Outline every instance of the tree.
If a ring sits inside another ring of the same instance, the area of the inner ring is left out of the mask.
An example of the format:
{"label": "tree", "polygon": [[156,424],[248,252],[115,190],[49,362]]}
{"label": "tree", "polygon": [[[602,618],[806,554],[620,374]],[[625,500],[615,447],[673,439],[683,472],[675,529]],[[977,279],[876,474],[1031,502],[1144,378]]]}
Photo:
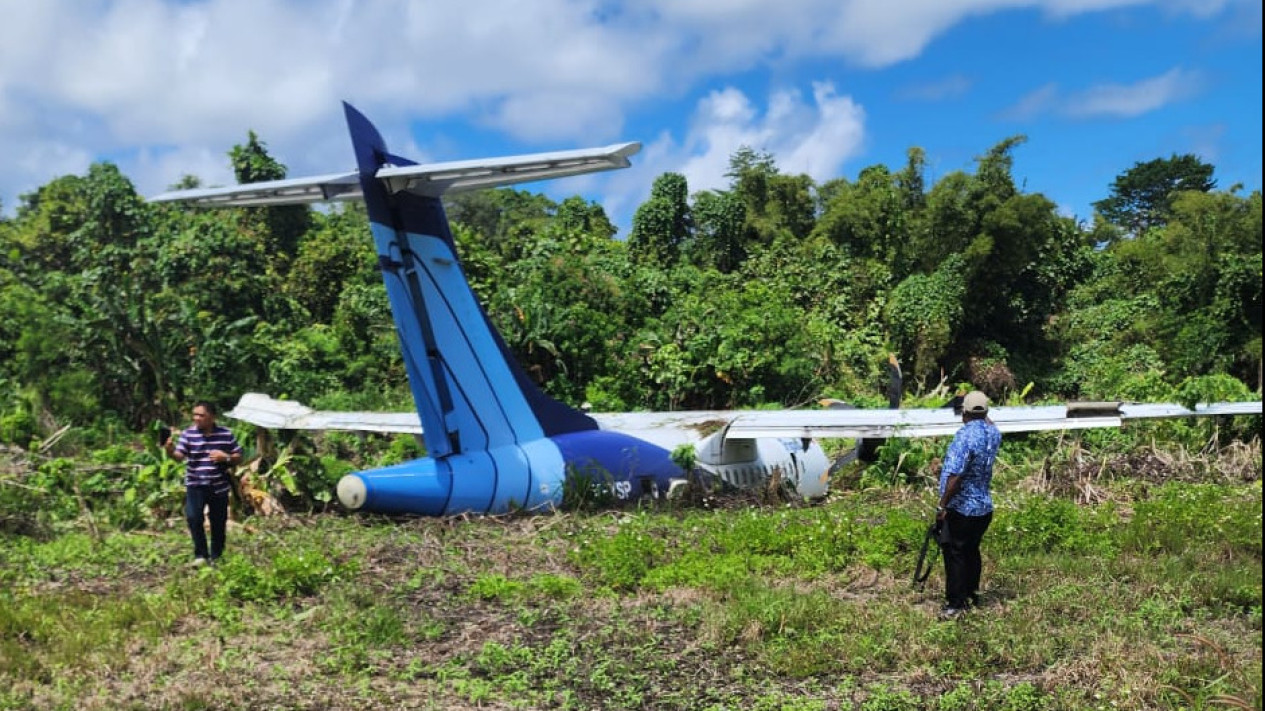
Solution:
{"label": "tree", "polygon": [[774,180],[778,172],[773,156],[766,152],[756,151],[748,146],[741,146],[731,157],[726,175],[730,180],[730,189],[744,206],[746,225],[741,241],[743,253],[750,254],[760,246],[769,244],[774,240],[778,227],[776,215],[771,214]]}
{"label": "tree", "polygon": [[694,237],[685,247],[690,261],[697,266],[714,268],[727,274],[738,268],[746,258],[743,239],[746,228],[746,213],[745,206],[732,191],[703,191],[695,194],[691,211],[695,225]]}
{"label": "tree", "polygon": [[767,208],[770,224],[791,238],[798,239],[806,238],[815,226],[816,218],[812,179],[806,175],[788,175],[776,174],[769,179],[769,203]]}
{"label": "tree", "polygon": [[895,176],[896,185],[901,195],[904,207],[908,210],[918,210],[924,207],[926,202],[924,173],[925,169],[925,151],[919,147],[911,147],[907,152],[907,166]]}
{"label": "tree", "polygon": [[[1119,373],[1136,373],[1139,366],[1172,384],[1186,377],[1229,373],[1246,382],[1260,381],[1262,237],[1261,197],[1258,191],[1245,198],[1229,192],[1186,191],[1175,198],[1166,223],[1093,253],[1098,271],[1072,292],[1069,311],[1052,324],[1067,355],[1063,363],[1069,383],[1117,383]],[[1142,361],[1135,357],[1142,352],[1150,355]],[[1111,315],[1111,322],[1103,322],[1103,313]]]}
{"label": "tree", "polygon": [[559,231],[574,235],[584,235],[600,241],[611,240],[618,230],[610,221],[601,205],[584,199],[578,196],[572,196],[563,200],[556,210],[556,221]]}
{"label": "tree", "polygon": [[381,277],[373,271],[376,259],[372,242],[367,238],[368,222],[366,213],[361,206],[349,205],[344,209],[315,219],[315,224],[301,242],[291,269],[284,283],[284,290],[298,301],[308,312],[314,321],[329,324],[344,288],[349,284],[382,283]]}
{"label": "tree", "polygon": [[1149,332],[1155,335],[1154,347],[1172,365],[1176,375],[1192,376],[1233,369],[1238,376],[1249,379],[1259,368],[1258,343],[1261,333],[1261,199],[1259,191],[1246,199],[1229,192],[1184,192],[1172,202],[1167,223],[1127,242],[1120,243],[1115,251],[1126,264],[1133,291],[1153,294],[1161,307],[1148,315]]}
{"label": "tree", "polygon": [[1173,155],[1169,158],[1137,163],[1116,177],[1111,186],[1111,196],[1092,205],[1109,222],[1123,229],[1129,235],[1138,236],[1153,227],[1165,225],[1171,216],[1173,202],[1178,193],[1185,191],[1209,192],[1215,188],[1216,182],[1213,178],[1214,167],[1201,161],[1193,154]]}
{"label": "tree", "polygon": [[558,206],[547,196],[509,188],[461,193],[445,199],[445,209],[451,221],[464,225],[481,237],[487,248],[508,262],[523,258],[530,249],[536,235],[544,230],[558,210]]}
{"label": "tree", "polygon": [[628,242],[629,249],[635,259],[643,263],[672,265],[679,257],[681,245],[689,238],[692,226],[688,201],[688,186],[684,175],[669,172],[661,175],[654,182],[649,199],[637,208],[634,214],[631,231]]}
{"label": "tree", "polygon": [[956,334],[963,317],[963,301],[968,288],[961,275],[965,268],[964,259],[957,254],[942,262],[938,270],[930,275],[911,274],[893,289],[886,310],[885,317],[893,338],[900,352],[909,356],[910,374],[921,383],[934,374]]}
{"label": "tree", "polygon": [[[285,205],[281,206],[250,209],[252,213],[262,215],[268,249],[272,258],[270,263],[283,274],[287,272],[302,236],[310,226],[310,209],[304,205]],[[249,131],[246,145],[234,145],[228,154],[238,183],[243,184],[285,179],[287,168],[269,154],[265,145],[253,131]]]}
{"label": "tree", "polygon": [[905,211],[901,194],[892,175],[885,166],[875,165],[862,169],[855,182],[839,188],[817,222],[815,235],[826,238],[841,247],[845,253],[856,259],[876,259],[891,264],[901,261],[900,256],[907,242],[905,230]]}
{"label": "tree", "polygon": [[[998,205],[1019,193],[1014,183],[1012,174],[1013,162],[1012,150],[1027,141],[1027,137],[1022,134],[1006,138],[994,146],[983,156],[977,158],[976,185],[977,199],[994,201]],[[985,204],[985,208],[994,206]]]}

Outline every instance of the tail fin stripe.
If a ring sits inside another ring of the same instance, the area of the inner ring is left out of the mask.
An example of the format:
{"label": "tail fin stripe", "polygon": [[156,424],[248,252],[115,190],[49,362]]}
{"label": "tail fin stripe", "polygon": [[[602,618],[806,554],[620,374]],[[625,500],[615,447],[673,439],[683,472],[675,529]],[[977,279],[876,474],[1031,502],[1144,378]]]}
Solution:
{"label": "tail fin stripe", "polygon": [[456,287],[467,283],[449,246],[442,239],[413,236],[413,244],[421,248],[416,255],[417,280],[422,291],[421,301],[435,327],[448,335],[445,352],[441,354],[453,387],[458,389],[460,401],[474,409],[470,414],[480,421],[495,412],[501,422],[484,424],[485,440],[489,440],[487,431],[505,433],[502,441],[488,441],[486,447],[542,437],[543,432],[505,361],[497,343],[490,337],[488,323],[468,289]]}

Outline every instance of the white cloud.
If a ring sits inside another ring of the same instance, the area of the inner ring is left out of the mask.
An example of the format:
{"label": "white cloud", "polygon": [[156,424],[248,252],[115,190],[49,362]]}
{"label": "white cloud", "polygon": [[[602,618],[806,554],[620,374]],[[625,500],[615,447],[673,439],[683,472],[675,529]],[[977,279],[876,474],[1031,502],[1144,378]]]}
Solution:
{"label": "white cloud", "polygon": [[1150,112],[1166,105],[1192,97],[1198,93],[1203,83],[1202,77],[1196,72],[1174,68],[1166,73],[1131,84],[1104,84],[1093,87],[1070,97],[1062,111],[1072,117],[1093,117],[1098,116],[1131,117]]}
{"label": "white cloud", "polygon": [[619,135],[623,126],[623,111],[616,101],[600,94],[569,91],[543,91],[507,97],[491,114],[487,122],[506,134],[533,141],[568,139],[581,142],[603,141]]}
{"label": "white cloud", "polygon": [[1129,118],[1141,115],[1190,98],[1198,94],[1204,86],[1203,76],[1197,72],[1174,68],[1161,75],[1141,80],[1131,84],[1104,83],[1077,92],[1065,93],[1054,83],[1045,85],[1031,92],[1001,113],[1004,118],[1014,120],[1031,120],[1047,114],[1057,114],[1073,118],[1093,118],[1100,117]]}
{"label": "white cloud", "polygon": [[849,97],[837,96],[832,83],[814,83],[813,105],[795,104],[800,131],[786,130],[786,126],[774,128],[780,138],[775,153],[784,172],[807,174],[817,181],[823,181],[840,175],[843,164],[858,155],[863,145],[865,132],[865,111]]}
{"label": "white cloud", "polygon": [[[631,107],[688,97],[707,81],[721,81],[759,65],[784,78],[801,60],[840,61],[851,67],[883,67],[915,57],[940,34],[971,17],[1018,8],[1035,9],[1055,18],[1142,3],[1137,0],[705,0],[465,0],[459,3],[404,0],[38,0],[0,0],[0,149],[0,164],[27,167],[0,174],[0,194],[11,207],[14,191],[44,182],[62,170],[83,171],[91,160],[107,156],[155,171],[136,181],[148,192],[180,177],[156,157],[239,143],[252,128],[297,172],[341,169],[346,161],[337,100],[349,99],[386,127],[407,126],[410,121],[455,119],[495,130],[512,139],[573,145],[617,139]],[[805,114],[850,111],[839,97],[815,96],[812,104],[793,97],[773,99],[763,119],[722,118],[723,105],[704,108],[710,127],[685,140],[715,144],[715,153],[696,153],[691,165],[702,175],[715,176],[714,162],[734,140],[793,145],[766,145],[785,161],[796,160],[794,140],[819,147],[802,151],[806,167],[836,160],[824,146],[847,144],[839,135],[826,140],[804,128]],[[1106,87],[1074,97],[1086,115],[1127,115],[1177,95],[1192,76],[1182,73],[1154,86]],[[1208,5],[1188,0],[1148,0],[1176,12],[1205,15]],[[767,132],[786,123],[800,139],[778,139]],[[29,146],[46,146],[43,160],[32,167]],[[1215,0],[1220,8],[1244,0]]]}
{"label": "white cloud", "polygon": [[714,91],[698,102],[686,135],[679,140],[665,132],[646,145],[631,169],[612,175],[606,180],[604,206],[614,222],[627,225],[634,207],[645,199],[655,178],[667,171],[685,175],[691,192],[728,189],[730,181],[726,174],[731,156],[743,146],[771,154],[784,174],[806,174],[818,181],[839,176],[846,161],[857,156],[865,139],[865,111],[848,96],[839,96],[831,82],[814,82],[812,98],[807,101],[799,91],[787,90],[772,93],[763,112],[745,93],[731,86]]}
{"label": "white cloud", "polygon": [[1013,105],[1002,111],[1003,118],[1014,120],[1029,120],[1050,112],[1056,109],[1059,98],[1059,90],[1056,84],[1051,83],[1038,88],[1022,97]]}

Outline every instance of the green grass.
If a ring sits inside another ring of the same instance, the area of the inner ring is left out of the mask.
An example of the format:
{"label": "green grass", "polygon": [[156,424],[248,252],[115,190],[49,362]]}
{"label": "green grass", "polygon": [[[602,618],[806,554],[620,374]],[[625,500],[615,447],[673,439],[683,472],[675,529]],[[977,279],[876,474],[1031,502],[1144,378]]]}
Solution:
{"label": "green grass", "polygon": [[137,531],[74,528],[52,538],[0,537],[0,709],[394,709],[651,709],[1024,711],[1261,708],[1261,485],[1259,457],[1251,481],[1181,482],[1098,481],[1098,501],[1089,505],[1008,472],[992,529],[985,538],[985,605],[955,623],[937,620],[940,571],[918,593],[909,583],[932,496],[923,483],[836,493],[826,504],[702,510],[659,509],[480,519],[394,519],[329,515],[250,520],[231,529],[227,555],[216,568],[186,569],[187,537],[182,527]]}

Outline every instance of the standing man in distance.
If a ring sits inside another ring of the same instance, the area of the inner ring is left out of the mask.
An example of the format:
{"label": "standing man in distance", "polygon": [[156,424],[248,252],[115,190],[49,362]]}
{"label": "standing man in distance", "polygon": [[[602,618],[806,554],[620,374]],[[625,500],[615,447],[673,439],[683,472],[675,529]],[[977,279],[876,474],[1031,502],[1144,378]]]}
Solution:
{"label": "standing man in distance", "polygon": [[954,618],[979,601],[979,587],[982,565],[980,543],[991,522],[993,509],[990,489],[994,466],[1001,441],[1001,433],[988,417],[989,400],[982,392],[972,391],[963,397],[963,427],[958,430],[948,448],[940,471],[940,496],[937,512],[937,520],[941,527],[941,546],[945,565],[946,587],[946,604],[940,615],[948,620]]}
{"label": "standing man in distance", "polygon": [[[185,484],[186,488],[185,514],[194,546],[194,566],[215,562],[222,554],[225,546],[229,499],[231,468],[241,462],[243,450],[229,429],[216,424],[216,406],[209,401],[197,401],[192,410],[193,424],[165,442],[165,449],[171,457],[186,464]],[[204,527],[204,509],[209,512],[211,538],[209,550]]]}

